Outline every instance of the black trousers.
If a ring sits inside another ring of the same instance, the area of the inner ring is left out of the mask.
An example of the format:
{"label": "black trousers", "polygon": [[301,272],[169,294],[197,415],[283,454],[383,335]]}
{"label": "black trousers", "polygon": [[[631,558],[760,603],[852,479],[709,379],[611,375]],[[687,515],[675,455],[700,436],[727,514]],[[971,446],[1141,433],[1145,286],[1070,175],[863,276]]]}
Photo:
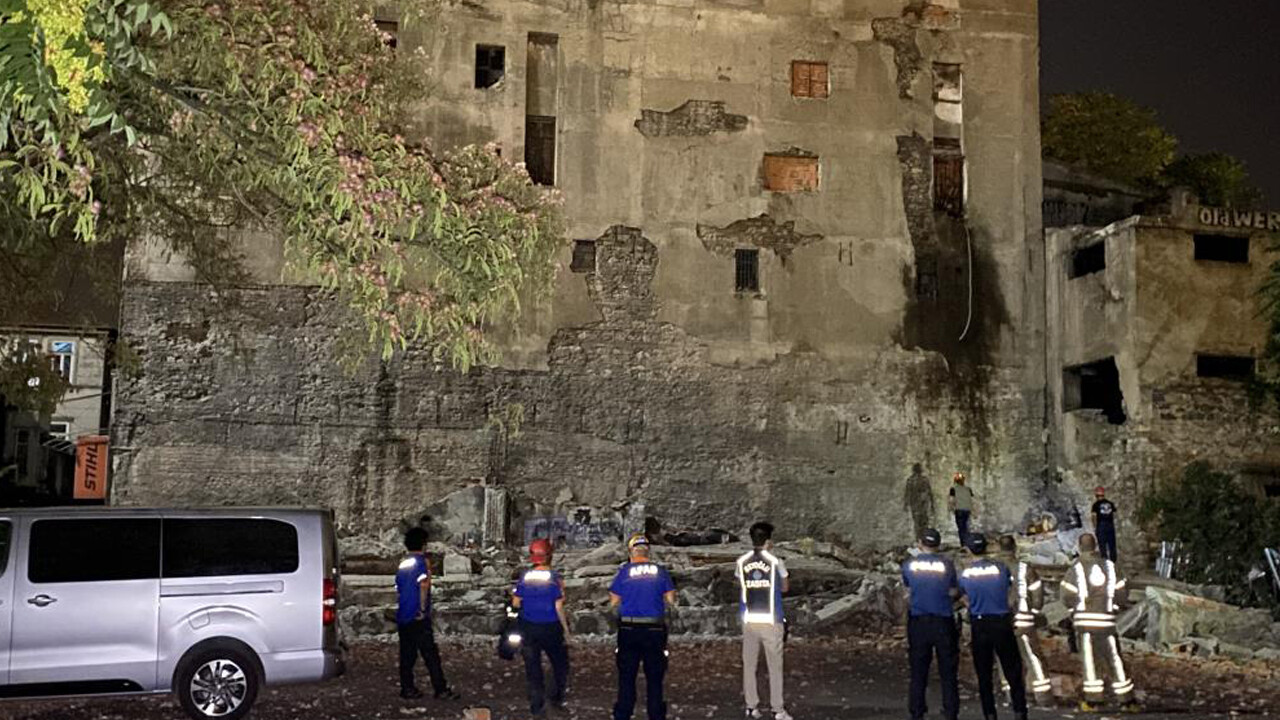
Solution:
{"label": "black trousers", "polygon": [[958,630],[953,618],[937,616],[915,616],[908,619],[908,653],[910,668],[909,712],[912,720],[921,720],[927,712],[926,695],[929,669],[936,653],[941,684],[944,717],[948,720],[957,720],[959,709],[958,671]]}
{"label": "black trousers", "polygon": [[523,658],[531,713],[536,716],[543,713],[547,696],[542,659],[544,652],[552,666],[553,684],[550,697],[553,704],[560,704],[564,700],[569,670],[569,658],[563,628],[559,622],[539,623],[521,621],[519,627],[522,639],[521,654]]}
{"label": "black trousers", "polygon": [[993,666],[997,655],[1006,681],[1009,685],[1011,701],[1015,715],[1024,715],[1027,711],[1022,661],[1012,623],[1012,615],[997,615],[972,619],[972,656],[978,679],[979,693],[984,716],[995,716],[996,710],[993,683]]}
{"label": "black trousers", "polygon": [[646,681],[647,720],[666,720],[666,704],[664,698],[664,681],[667,664],[667,632],[665,627],[660,625],[623,625],[619,627],[617,648],[618,692],[613,712],[614,720],[631,720],[636,702],[636,683],[639,670],[643,664]]}
{"label": "black trousers", "polygon": [[398,625],[400,686],[402,690],[407,690],[415,687],[414,676],[414,668],[418,656],[421,656],[430,676],[432,686],[435,693],[442,693],[448,688],[442,667],[438,648],[435,642],[433,629],[429,618]]}
{"label": "black trousers", "polygon": [[1096,529],[1096,537],[1098,544],[1098,549],[1101,556],[1113,562],[1117,562],[1116,533],[1114,525],[1100,525]]}

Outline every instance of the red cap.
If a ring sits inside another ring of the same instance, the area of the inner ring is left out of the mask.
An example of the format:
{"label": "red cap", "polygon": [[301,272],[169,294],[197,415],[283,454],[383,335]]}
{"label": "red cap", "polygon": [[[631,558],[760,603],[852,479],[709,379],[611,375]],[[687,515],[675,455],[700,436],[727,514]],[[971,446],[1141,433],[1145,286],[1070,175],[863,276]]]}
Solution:
{"label": "red cap", "polygon": [[531,560],[538,561],[545,561],[551,559],[553,548],[551,542],[547,539],[535,539],[530,543],[529,552]]}
{"label": "red cap", "polygon": [[1095,489],[1095,494],[1096,494],[1100,495],[1105,494],[1105,488],[1102,486],[1097,486]]}

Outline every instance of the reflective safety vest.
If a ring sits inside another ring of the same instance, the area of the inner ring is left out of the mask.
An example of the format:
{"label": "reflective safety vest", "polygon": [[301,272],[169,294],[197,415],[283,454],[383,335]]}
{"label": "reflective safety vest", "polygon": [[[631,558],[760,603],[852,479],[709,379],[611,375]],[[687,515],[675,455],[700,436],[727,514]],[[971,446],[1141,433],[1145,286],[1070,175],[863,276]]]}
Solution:
{"label": "reflective safety vest", "polygon": [[1073,605],[1073,624],[1077,630],[1093,632],[1113,630],[1116,623],[1116,593],[1125,587],[1126,581],[1118,577],[1114,562],[1095,555],[1084,556],[1068,570],[1061,583],[1064,599],[1069,605]]}
{"label": "reflective safety vest", "polygon": [[762,549],[747,553],[737,559],[737,574],[741,590],[741,598],[743,609],[743,619],[745,623],[774,624],[778,622],[779,609],[777,605],[781,579],[779,569],[781,562],[768,551]]}
{"label": "reflective safety vest", "polygon": [[1043,605],[1043,583],[1034,568],[1024,561],[1019,561],[1017,565],[1013,586],[1016,594],[1014,621],[1015,630],[1027,631],[1035,627],[1036,617],[1040,612]]}

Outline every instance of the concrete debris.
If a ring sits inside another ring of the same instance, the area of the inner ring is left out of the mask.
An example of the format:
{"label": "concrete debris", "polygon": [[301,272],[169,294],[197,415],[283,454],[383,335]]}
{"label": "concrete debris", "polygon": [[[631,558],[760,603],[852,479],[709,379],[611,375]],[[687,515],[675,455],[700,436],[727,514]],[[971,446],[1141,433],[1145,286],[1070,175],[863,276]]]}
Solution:
{"label": "concrete debris", "polygon": [[1256,650],[1266,648],[1280,648],[1280,627],[1273,623],[1267,610],[1243,608],[1158,587],[1147,587],[1144,603],[1148,605],[1149,619],[1146,629],[1146,641],[1153,646],[1170,645],[1190,637],[1205,637]]}
{"label": "concrete debris", "polygon": [[[897,572],[877,572],[852,568],[853,555],[835,544],[806,540],[775,549],[791,570],[792,585],[784,605],[793,630],[801,634],[819,627],[823,634],[892,629],[905,617],[905,598]],[[520,552],[471,549],[428,556],[446,568],[433,584],[433,617],[436,630],[442,634],[492,634],[497,632],[512,584],[522,565]],[[671,621],[673,634],[730,635],[737,632],[739,594],[735,574],[736,559],[749,549],[744,543],[681,547],[654,546],[655,559],[667,566],[678,588],[678,604]],[[603,634],[613,631],[613,612],[608,603],[608,586],[624,556],[619,545],[607,545],[587,551],[569,550],[557,553],[555,566],[564,573],[571,626],[576,634]],[[349,637],[384,636],[395,632],[394,562],[373,575],[344,574],[340,597],[342,629]],[[450,572],[450,568],[462,568],[464,561],[469,572]]]}
{"label": "concrete debris", "polygon": [[465,577],[472,575],[472,562],[470,558],[465,555],[457,553],[449,553],[444,556],[443,564],[445,575],[455,577],[460,576]]}

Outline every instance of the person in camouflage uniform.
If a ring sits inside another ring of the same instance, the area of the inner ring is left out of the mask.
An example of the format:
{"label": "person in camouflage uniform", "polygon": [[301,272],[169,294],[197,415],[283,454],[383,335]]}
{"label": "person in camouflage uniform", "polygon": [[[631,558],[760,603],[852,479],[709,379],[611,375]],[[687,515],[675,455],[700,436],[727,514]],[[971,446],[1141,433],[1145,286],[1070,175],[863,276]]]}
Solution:
{"label": "person in camouflage uniform", "polygon": [[922,536],[925,530],[932,527],[935,510],[935,502],[933,493],[928,480],[924,475],[921,464],[916,462],[912,468],[912,474],[906,481],[903,504],[904,509],[910,512],[912,518],[914,533],[914,537],[918,538]]}

